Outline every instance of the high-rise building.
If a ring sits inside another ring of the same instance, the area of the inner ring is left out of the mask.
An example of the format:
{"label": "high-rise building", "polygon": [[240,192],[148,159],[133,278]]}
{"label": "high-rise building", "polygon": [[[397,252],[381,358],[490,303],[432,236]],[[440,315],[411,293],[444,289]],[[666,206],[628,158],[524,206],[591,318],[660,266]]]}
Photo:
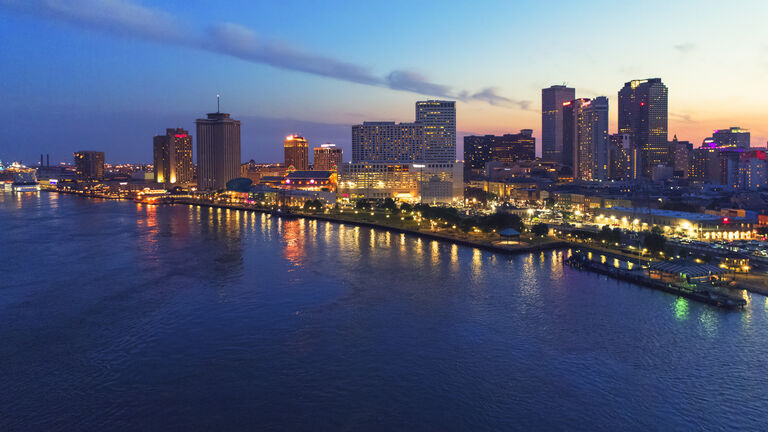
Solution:
{"label": "high-rise building", "polygon": [[301,171],[305,171],[309,169],[308,141],[304,137],[297,135],[289,135],[285,138],[284,145],[284,163],[286,168]]}
{"label": "high-rise building", "polygon": [[104,152],[96,151],[79,151],[74,153],[74,159],[76,171],[76,178],[80,180],[104,180],[104,170],[105,156]]}
{"label": "high-rise building", "polygon": [[199,190],[215,190],[224,189],[228,181],[239,177],[241,160],[240,121],[232,119],[228,113],[215,112],[207,114],[207,119],[196,119],[197,139],[197,181]]}
{"label": "high-rise building", "polygon": [[154,176],[155,182],[168,185],[175,184],[186,184],[192,181],[194,173],[193,152],[193,147],[192,136],[185,130],[181,128],[168,128],[165,135],[161,135],[155,136],[153,140],[154,166]]}
{"label": "high-rise building", "polygon": [[497,136],[493,137],[492,156],[493,160],[510,165],[518,161],[525,160],[535,160],[535,138],[531,129],[523,129],[517,134],[505,134],[501,136]]}
{"label": "high-rise building", "polygon": [[765,190],[768,186],[768,163],[765,150],[752,150],[743,153],[740,158],[739,165],[740,188],[748,190]]}
{"label": "high-rise building", "polygon": [[542,158],[546,161],[553,161],[566,165],[571,156],[564,153],[563,146],[563,105],[564,103],[575,99],[575,89],[567,87],[563,85],[554,85],[548,88],[542,89]]}
{"label": "high-rise building", "polygon": [[751,145],[751,135],[749,131],[738,127],[729,127],[731,128],[715,130],[710,140],[715,143],[717,147],[726,148],[749,149]]}
{"label": "high-rise building", "polygon": [[337,172],[342,165],[342,149],[334,144],[326,143],[314,148],[314,156],[313,169],[315,170],[332,171]]}
{"label": "high-rise building", "polygon": [[636,148],[632,145],[630,134],[614,134],[609,136],[610,150],[610,178],[614,180],[623,181],[629,181],[637,179],[640,171],[638,152]]}
{"label": "high-rise building", "polygon": [[493,146],[496,137],[493,135],[486,135],[482,136],[464,136],[464,158],[467,169],[477,174],[485,170],[485,165],[493,160]]}
{"label": "high-rise building", "polygon": [[575,148],[574,178],[585,180],[605,180],[609,179],[610,152],[608,134],[608,98],[601,96],[583,103],[577,113],[577,122]]}
{"label": "high-rise building", "polygon": [[456,158],[456,112],[455,101],[433,100],[417,101],[415,107],[416,111],[415,122],[423,126],[424,148],[424,160],[428,162],[455,162]]}
{"label": "high-rise building", "polygon": [[618,124],[619,132],[631,134],[633,142],[642,154],[642,163],[644,176],[649,177],[654,166],[663,165],[670,166],[668,142],[668,90],[659,77],[642,80],[635,80],[625,83],[624,87],[619,91]]}
{"label": "high-rise building", "polygon": [[365,122],[361,125],[352,125],[352,162],[376,162],[401,163],[424,162],[424,125],[417,123],[373,122]]}
{"label": "high-rise building", "polygon": [[693,149],[693,144],[688,141],[678,141],[676,134],[670,144],[669,142],[670,159],[675,176],[681,178],[689,178],[689,170],[691,163],[691,153]]}
{"label": "high-rise building", "polygon": [[563,120],[562,132],[563,136],[562,141],[561,164],[573,168],[574,178],[576,178],[578,149],[579,117],[582,113],[581,108],[586,104],[590,104],[590,99],[586,98],[580,98],[569,101],[563,103],[562,122]]}

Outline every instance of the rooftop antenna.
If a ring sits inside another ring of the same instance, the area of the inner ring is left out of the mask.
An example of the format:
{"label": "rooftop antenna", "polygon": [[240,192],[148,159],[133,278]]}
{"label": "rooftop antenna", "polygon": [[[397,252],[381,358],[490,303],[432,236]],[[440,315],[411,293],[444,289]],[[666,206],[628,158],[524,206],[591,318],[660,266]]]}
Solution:
{"label": "rooftop antenna", "polygon": [[217,93],[217,113],[220,113],[220,94]]}

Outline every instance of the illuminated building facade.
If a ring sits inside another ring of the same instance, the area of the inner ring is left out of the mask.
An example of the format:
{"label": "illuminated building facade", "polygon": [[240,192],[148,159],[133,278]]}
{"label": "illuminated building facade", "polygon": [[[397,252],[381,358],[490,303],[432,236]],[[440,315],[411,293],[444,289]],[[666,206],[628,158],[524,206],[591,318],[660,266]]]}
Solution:
{"label": "illuminated building facade", "polygon": [[613,134],[609,136],[610,156],[610,177],[612,180],[625,181],[636,180],[640,171],[638,151],[632,144],[630,134]]}
{"label": "illuminated building facade", "polygon": [[575,89],[567,87],[563,85],[555,85],[548,88],[542,89],[542,158],[546,161],[551,161],[563,164],[568,164],[570,156],[566,157],[563,146],[563,105],[564,103],[575,99]]}
{"label": "illuminated building facade", "polygon": [[501,136],[494,136],[492,147],[492,160],[501,162],[510,165],[518,161],[531,160],[535,160],[535,138],[531,129],[523,129],[517,134],[505,134]]}
{"label": "illuminated building facade", "polygon": [[669,144],[670,158],[672,162],[672,167],[676,177],[683,178],[689,178],[689,171],[691,163],[691,156],[693,149],[693,144],[688,141],[679,141],[675,135],[673,139]]}
{"label": "illuminated building facade", "polygon": [[456,112],[455,101],[436,100],[416,101],[415,110],[415,122],[423,126],[424,152],[423,157],[425,162],[455,162],[456,158]]}
{"label": "illuminated building facade", "polygon": [[635,80],[625,83],[624,87],[619,91],[618,124],[619,133],[627,133],[632,136],[632,140],[639,150],[642,156],[643,175],[649,178],[654,166],[663,165],[672,166],[669,159],[668,136],[668,90],[659,77],[642,80]]}
{"label": "illuminated building facade", "polygon": [[308,141],[304,137],[297,135],[288,135],[284,142],[284,165],[289,170],[305,171],[309,169]]}
{"label": "illuminated building facade", "polygon": [[361,125],[352,125],[352,162],[414,163],[424,161],[424,126],[417,123],[371,122],[365,122]]}
{"label": "illuminated building facade", "polygon": [[194,174],[193,151],[193,142],[192,137],[189,132],[181,128],[168,128],[165,135],[155,136],[153,140],[154,166],[154,182],[168,185],[175,184],[187,184],[192,182]]}
{"label": "illuminated building facade", "polygon": [[577,159],[579,124],[579,118],[582,114],[581,107],[591,101],[587,98],[580,98],[569,101],[563,103],[563,131],[562,164],[573,168],[574,175],[576,173],[578,160]]}
{"label": "illuminated building facade", "polygon": [[608,99],[602,96],[582,102],[575,114],[576,119],[574,139],[574,177],[583,180],[607,180],[609,176],[610,153],[608,133]]}
{"label": "illuminated building facade", "polygon": [[403,164],[368,162],[354,162],[344,164],[338,184],[340,197],[351,199],[380,199],[389,198],[405,200],[428,202],[451,202],[455,199],[462,199],[464,186],[463,177],[463,163],[443,163]]}
{"label": "illuminated building facade", "polygon": [[326,191],[335,191],[337,183],[337,174],[332,171],[295,171],[288,174],[282,181],[280,186],[287,189]]}
{"label": "illuminated building facade", "polygon": [[612,207],[610,208],[601,208],[593,210],[596,223],[634,230],[648,230],[656,226],[662,229],[667,234],[676,234],[704,240],[723,239],[728,240],[752,238],[752,224],[742,217],[726,217],[703,213],[696,213],[657,209],[625,207]]}
{"label": "illuminated building facade", "polygon": [[752,150],[742,154],[739,163],[739,176],[740,180],[739,187],[746,190],[764,190],[768,188],[768,161],[766,157],[766,151],[762,150]]}
{"label": "illuminated building facade", "polygon": [[717,147],[724,148],[745,149],[749,149],[751,145],[751,135],[749,131],[738,127],[729,127],[731,128],[715,130],[710,140],[715,143]]}
{"label": "illuminated building facade", "polygon": [[343,154],[342,149],[334,144],[326,143],[314,148],[314,156],[313,169],[321,171],[330,171],[337,172],[341,166],[343,161]]}
{"label": "illuminated building facade", "polygon": [[104,152],[96,151],[79,151],[74,153],[74,159],[76,171],[76,178],[79,180],[104,180],[104,170],[105,156]]}
{"label": "illuminated building facade", "polygon": [[474,173],[478,174],[484,170],[487,163],[493,160],[493,147],[495,136],[493,135],[487,135],[483,136],[464,136],[464,160],[467,168]]}
{"label": "illuminated building facade", "polygon": [[197,150],[197,182],[199,190],[217,190],[226,188],[226,182],[240,176],[241,154],[241,148],[240,121],[232,119],[229,114],[217,112],[207,114],[207,119],[196,119],[196,124],[198,141]]}

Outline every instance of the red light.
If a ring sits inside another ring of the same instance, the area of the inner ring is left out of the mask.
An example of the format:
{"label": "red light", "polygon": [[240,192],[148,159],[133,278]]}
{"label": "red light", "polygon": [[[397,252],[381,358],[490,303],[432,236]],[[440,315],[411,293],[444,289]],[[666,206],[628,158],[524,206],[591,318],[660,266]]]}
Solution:
{"label": "red light", "polygon": [[176,134],[175,137],[178,138],[184,138],[188,136],[185,134]]}
{"label": "red light", "polygon": [[724,224],[729,224],[729,218],[727,217],[723,217],[722,220]]}
{"label": "red light", "polygon": [[643,102],[641,102],[640,105],[643,106],[646,104]]}

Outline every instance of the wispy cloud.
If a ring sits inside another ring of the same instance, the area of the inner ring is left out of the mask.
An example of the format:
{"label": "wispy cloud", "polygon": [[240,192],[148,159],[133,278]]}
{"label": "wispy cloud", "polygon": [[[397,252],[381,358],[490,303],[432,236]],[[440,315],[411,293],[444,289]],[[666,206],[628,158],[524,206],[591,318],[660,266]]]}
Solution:
{"label": "wispy cloud", "polygon": [[684,113],[680,113],[670,112],[669,115],[670,119],[676,120],[676,121],[684,123],[696,123],[696,119],[695,121],[690,114]]}
{"label": "wispy cloud", "polygon": [[687,43],[683,43],[675,45],[674,44],[674,48],[678,51],[684,54],[690,53],[690,52],[694,51],[697,47],[698,46],[694,43],[690,42],[685,42]]}
{"label": "wispy cloud", "polygon": [[204,31],[197,31],[176,17],[162,10],[144,6],[131,0],[0,0],[0,8],[39,17],[63,22],[90,30],[173,45],[178,45],[234,57],[247,61],[339,80],[438,97],[453,98],[466,101],[483,101],[497,106],[514,107],[526,110],[532,105],[529,101],[519,101],[499,95],[493,86],[477,92],[455,91],[448,86],[432,82],[420,73],[406,69],[393,71],[383,76],[379,76],[366,67],[326,56],[305,51],[278,41],[264,39],[251,29],[232,23],[212,23]]}

